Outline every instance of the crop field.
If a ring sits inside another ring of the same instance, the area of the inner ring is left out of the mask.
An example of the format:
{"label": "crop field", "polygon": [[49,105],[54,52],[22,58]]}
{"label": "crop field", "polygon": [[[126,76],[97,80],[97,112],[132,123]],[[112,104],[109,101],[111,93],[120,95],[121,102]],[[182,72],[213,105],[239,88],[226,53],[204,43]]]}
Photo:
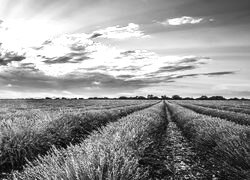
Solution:
{"label": "crop field", "polygon": [[237,180],[250,179],[250,101],[226,101],[176,100],[165,101],[161,100],[0,100],[0,179],[29,180],[119,180],[194,179],[222,179]]}

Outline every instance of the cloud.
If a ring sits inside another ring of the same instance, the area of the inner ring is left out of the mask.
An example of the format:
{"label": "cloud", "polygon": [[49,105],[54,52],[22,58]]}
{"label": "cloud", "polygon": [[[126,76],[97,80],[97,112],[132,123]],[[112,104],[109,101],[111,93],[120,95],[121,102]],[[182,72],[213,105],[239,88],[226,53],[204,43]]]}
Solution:
{"label": "cloud", "polygon": [[111,75],[100,73],[83,72],[78,74],[76,73],[68,74],[64,76],[58,77],[54,77],[48,76],[41,72],[35,72],[28,70],[21,70],[13,69],[6,72],[0,74],[0,83],[8,86],[11,80],[12,88],[13,90],[35,92],[52,90],[65,91],[70,91],[70,92],[74,91],[91,90],[97,86],[103,90],[112,89],[116,89],[118,93],[118,91],[122,91],[126,92],[127,89],[137,89],[141,87],[146,87],[147,83],[142,80],[136,80],[126,81],[122,79],[117,78]]}
{"label": "cloud", "polygon": [[183,66],[181,65],[178,65],[174,66],[169,66],[161,67],[159,71],[157,71],[157,73],[164,72],[171,72],[182,71],[195,69],[196,67],[192,65]]}
{"label": "cloud", "polygon": [[12,52],[4,51],[0,46],[0,66],[5,66],[13,62],[19,62],[25,59],[26,57],[24,55],[20,55],[14,52]]}
{"label": "cloud", "polygon": [[227,75],[231,75],[237,73],[234,71],[220,71],[222,72],[218,72],[202,73],[197,73],[191,74],[179,75],[171,77],[174,79],[177,79],[189,77],[205,76],[218,76]]}
{"label": "cloud", "polygon": [[123,40],[121,39],[135,38],[139,38],[148,37],[148,35],[144,35],[146,34],[144,32],[140,30],[140,26],[138,24],[130,23],[128,25],[123,27],[119,26],[120,25],[110,27],[103,29],[98,30],[93,32],[93,33],[90,38],[92,38],[92,39],[100,37],[110,39],[118,39]]}
{"label": "cloud", "polygon": [[117,78],[127,79],[135,77],[136,76],[132,75],[128,74],[130,75],[118,75]]}
{"label": "cloud", "polygon": [[[188,58],[184,58],[181,62],[182,63],[194,63],[199,61],[200,59],[196,57],[186,57]],[[203,57],[201,58],[205,59],[209,59],[211,58]]]}
{"label": "cloud", "polygon": [[216,72],[208,73],[203,73],[203,75],[214,76],[228,75],[234,74],[237,72],[233,71],[224,71],[220,72]]}
{"label": "cloud", "polygon": [[122,39],[132,37],[144,37],[144,33],[139,30],[139,26],[134,24],[130,24],[124,27],[117,26],[105,29],[101,32],[89,34],[80,33],[78,34],[66,34],[52,38],[46,39],[36,46],[25,48],[23,55],[14,51],[7,51],[4,47],[2,52],[13,52],[12,55],[5,56],[4,68],[0,69],[0,84],[5,85],[2,87],[7,88],[8,84],[12,84],[11,90],[18,92],[52,92],[64,94],[67,91],[73,94],[86,92],[93,93],[93,92],[122,93],[133,91],[153,85],[157,83],[169,83],[179,78],[177,76],[197,68],[211,59],[207,57],[193,56],[161,56],[152,51],[140,49],[124,49],[115,47],[99,42],[97,37]]}
{"label": "cloud", "polygon": [[102,34],[100,33],[94,32],[93,35],[90,36],[91,40],[92,39],[102,36]]}
{"label": "cloud", "polygon": [[[141,88],[147,87],[157,83],[166,83],[171,82],[175,79],[174,76],[180,72],[194,68],[190,65],[188,66],[180,65],[181,60],[186,61],[187,57],[179,57],[174,60],[174,57],[157,58],[147,57],[146,54],[151,52],[145,51],[133,50],[135,51],[127,54],[124,58],[119,59],[114,58],[110,60],[108,55],[106,59],[88,59],[88,64],[85,61],[81,62],[85,66],[80,66],[80,68],[72,69],[71,71],[65,72],[61,64],[42,64],[51,71],[57,71],[58,68],[63,71],[59,77],[53,73],[50,73],[37,64],[33,63],[21,62],[18,67],[10,66],[4,71],[0,71],[0,83],[5,85],[12,84],[12,90],[21,91],[38,92],[42,91],[46,92],[51,91],[56,91],[60,92],[64,91],[77,92],[81,93],[86,91],[91,92],[100,90],[110,92],[125,92],[137,90]],[[141,56],[145,55],[144,59],[138,59],[134,58],[134,52],[138,55],[141,51]],[[122,52],[129,52],[120,50],[116,55],[125,54]],[[79,68],[79,63],[75,65]],[[171,63],[167,62],[172,59]],[[150,76],[149,75],[154,73],[154,75]],[[69,67],[68,63],[66,67]]]}
{"label": "cloud", "polygon": [[[78,63],[87,59],[89,59],[89,57],[85,56],[78,56],[78,54],[70,53],[72,54],[68,54],[68,56],[59,57],[55,58],[49,58],[43,57],[48,60],[43,61],[44,63],[49,64],[58,64],[73,63]],[[75,56],[77,57],[79,58],[75,58]]]}
{"label": "cloud", "polygon": [[203,18],[195,17],[186,16],[181,17],[175,18],[164,20],[166,21],[158,22],[161,24],[165,26],[170,25],[175,26],[189,24],[197,24],[202,22],[206,19]]}
{"label": "cloud", "polygon": [[135,50],[130,50],[122,52],[120,54],[125,56],[133,54],[137,53],[136,52]]}

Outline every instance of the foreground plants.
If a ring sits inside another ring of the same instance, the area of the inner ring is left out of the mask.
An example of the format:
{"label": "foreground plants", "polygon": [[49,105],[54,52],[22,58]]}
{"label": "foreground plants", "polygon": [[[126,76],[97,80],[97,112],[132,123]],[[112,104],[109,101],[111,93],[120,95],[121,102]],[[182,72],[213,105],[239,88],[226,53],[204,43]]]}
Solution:
{"label": "foreground plants", "polygon": [[26,128],[18,129],[12,128],[12,126],[7,124],[0,127],[0,173],[8,172],[14,169],[20,169],[27,161],[27,160],[31,161],[39,155],[45,154],[52,146],[61,147],[65,147],[71,143],[77,143],[85,137],[92,131],[97,129],[109,122],[115,121],[121,117],[136,111],[146,108],[150,106],[156,102],[150,102],[140,105],[128,106],[120,108],[116,108],[108,110],[97,110],[87,111],[83,113],[77,113],[65,114],[61,116],[56,119],[44,124],[41,123],[38,127],[31,127],[27,126]]}
{"label": "foreground plants", "polygon": [[147,175],[147,171],[140,168],[139,162],[140,158],[144,151],[152,142],[151,135],[156,132],[165,120],[165,103],[160,103],[144,110],[136,112],[123,118],[116,122],[111,123],[99,130],[94,132],[86,139],[81,143],[75,146],[71,145],[66,149],[59,149],[53,148],[49,154],[43,157],[39,157],[36,161],[27,165],[23,172],[14,172],[12,178],[15,179],[21,179],[25,180],[32,179],[82,179],[86,180],[101,179],[113,180],[120,179],[144,179]]}
{"label": "foreground plants", "polygon": [[240,179],[247,179],[250,175],[250,128],[247,126],[235,124],[235,123],[221,119],[203,115],[197,113],[191,110],[187,109],[175,104],[167,103],[167,105],[172,115],[173,119],[183,131],[187,137],[188,137],[199,147],[211,150],[218,156],[222,163],[226,163],[223,170],[225,173],[229,173],[228,176],[236,177]]}
{"label": "foreground plants", "polygon": [[181,106],[185,107],[194,111],[198,113],[204,114],[207,115],[224,119],[237,123],[243,125],[250,125],[250,116],[249,114],[239,113],[222,110],[209,108],[210,107],[204,107],[196,105],[184,103],[180,103]]}

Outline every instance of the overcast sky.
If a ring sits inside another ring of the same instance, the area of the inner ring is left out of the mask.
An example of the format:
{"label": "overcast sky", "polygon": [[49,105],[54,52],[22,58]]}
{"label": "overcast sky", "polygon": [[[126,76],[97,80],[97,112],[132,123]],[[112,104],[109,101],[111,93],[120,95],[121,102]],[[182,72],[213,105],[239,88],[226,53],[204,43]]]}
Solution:
{"label": "overcast sky", "polygon": [[96,0],[1,0],[0,13],[0,98],[16,98],[53,96],[60,97],[78,97],[101,96],[116,97],[124,95],[128,96],[154,94],[171,96],[177,94],[182,96],[221,95],[228,97],[250,97],[250,0],[244,0]]}

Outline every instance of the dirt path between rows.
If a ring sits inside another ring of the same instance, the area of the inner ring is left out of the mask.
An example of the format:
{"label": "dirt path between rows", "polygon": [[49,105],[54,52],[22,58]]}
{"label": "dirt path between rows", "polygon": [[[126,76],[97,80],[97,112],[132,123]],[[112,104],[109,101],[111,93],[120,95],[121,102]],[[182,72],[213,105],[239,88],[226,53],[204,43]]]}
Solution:
{"label": "dirt path between rows", "polygon": [[[150,145],[145,151],[140,163],[149,170],[149,174],[147,179],[156,180],[171,180],[188,179],[217,180],[217,174],[219,174],[213,164],[207,162],[206,157],[201,157],[197,153],[195,149],[192,145],[182,134],[182,133],[176,125],[171,119],[168,109],[166,115],[166,124],[158,131],[160,131],[155,137],[155,142]],[[211,166],[211,168],[207,169],[208,166]]]}

